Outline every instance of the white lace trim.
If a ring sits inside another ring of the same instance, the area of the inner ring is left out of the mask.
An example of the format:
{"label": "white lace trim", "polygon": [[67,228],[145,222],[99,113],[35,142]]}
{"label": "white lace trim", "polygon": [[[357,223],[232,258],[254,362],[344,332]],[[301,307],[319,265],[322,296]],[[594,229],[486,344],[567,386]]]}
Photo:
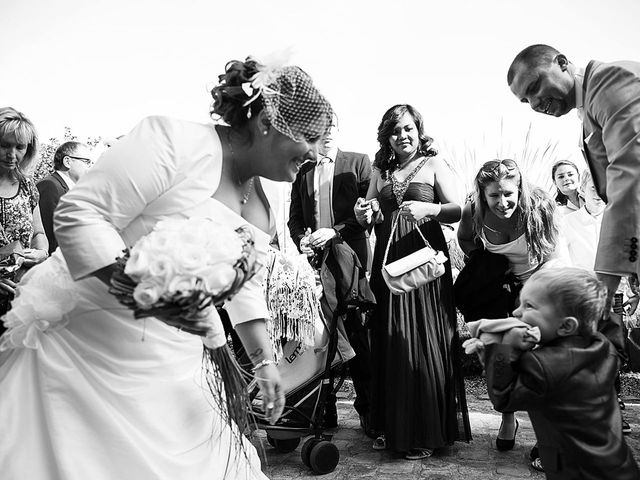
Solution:
{"label": "white lace trim", "polygon": [[19,348],[39,349],[41,335],[49,331],[64,328],[68,322],[67,314],[78,304],[79,297],[65,261],[61,254],[57,250],[51,257],[41,264],[34,267],[23,277],[17,289],[16,296],[12,303],[12,309],[1,318],[7,330],[0,338],[0,351]]}

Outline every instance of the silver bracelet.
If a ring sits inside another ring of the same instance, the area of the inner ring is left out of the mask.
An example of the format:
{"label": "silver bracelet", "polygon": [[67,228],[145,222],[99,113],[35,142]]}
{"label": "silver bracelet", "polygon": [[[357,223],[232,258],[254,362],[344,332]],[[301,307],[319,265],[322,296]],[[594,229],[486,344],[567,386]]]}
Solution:
{"label": "silver bracelet", "polygon": [[253,367],[252,372],[255,374],[257,370],[269,365],[277,365],[277,362],[271,359],[263,359],[263,360]]}

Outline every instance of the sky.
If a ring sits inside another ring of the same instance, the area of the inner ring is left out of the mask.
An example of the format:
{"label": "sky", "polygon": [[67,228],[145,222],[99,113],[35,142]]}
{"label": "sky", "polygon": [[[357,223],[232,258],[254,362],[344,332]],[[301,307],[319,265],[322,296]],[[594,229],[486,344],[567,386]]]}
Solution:
{"label": "sky", "polygon": [[540,0],[532,1],[508,0],[325,0],[321,2],[294,0],[107,0],[0,0],[0,106],[13,106],[33,119],[42,140],[62,136],[67,125],[77,137],[114,137],[128,132],[143,116],[161,114],[207,123],[210,100],[207,87],[213,85],[228,59],[242,59],[251,54],[260,58],[289,49],[291,62],[306,70],[340,116],[340,148],[374,155],[377,149],[376,132],[383,113],[395,103],[410,103],[423,114],[427,133],[446,151],[474,150],[482,161],[501,156],[518,156],[528,128],[534,143],[557,143],[558,155],[581,162],[578,146],[579,123],[575,113],[556,120],[533,112],[512,95],[506,83],[506,72],[515,54],[532,43],[548,43],[567,55],[574,64],[582,67],[591,59],[606,61],[624,59],[640,61],[640,0]]}

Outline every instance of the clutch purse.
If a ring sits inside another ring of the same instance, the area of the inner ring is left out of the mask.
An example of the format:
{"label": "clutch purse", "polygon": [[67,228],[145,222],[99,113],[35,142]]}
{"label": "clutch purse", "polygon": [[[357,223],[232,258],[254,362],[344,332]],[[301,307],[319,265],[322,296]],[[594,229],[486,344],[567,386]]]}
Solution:
{"label": "clutch purse", "polygon": [[386,248],[383,260],[382,275],[384,280],[392,294],[399,295],[412,291],[438,278],[444,274],[445,270],[446,255],[441,251],[434,250],[422,233],[418,226],[415,227],[425,243],[425,247],[395,261],[387,264],[387,259],[391,242],[392,242],[397,225],[399,215],[395,217],[394,221]]}

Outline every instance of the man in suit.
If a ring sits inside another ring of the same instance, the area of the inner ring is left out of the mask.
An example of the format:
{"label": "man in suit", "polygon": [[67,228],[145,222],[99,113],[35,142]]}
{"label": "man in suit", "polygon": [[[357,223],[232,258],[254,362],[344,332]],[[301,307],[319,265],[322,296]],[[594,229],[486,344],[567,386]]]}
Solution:
{"label": "man in suit", "polygon": [[[538,44],[525,48],[514,59],[508,71],[507,81],[512,92],[521,102],[529,104],[534,111],[558,117],[566,114],[575,108],[582,123],[581,147],[599,196],[607,203],[603,215],[594,268],[597,276],[607,287],[608,295],[607,302],[610,307],[622,276],[634,276],[640,273],[638,254],[640,234],[640,63],[628,61],[607,63],[591,60],[585,69],[575,67],[567,57],[551,46]],[[598,329],[614,343],[621,358],[626,358],[622,319],[619,314],[612,312],[608,321],[601,322]],[[628,423],[622,419],[624,432],[629,433],[631,429]]]}
{"label": "man in suit", "polygon": [[582,137],[581,146],[599,196],[607,203],[604,213],[594,269],[608,289],[610,304],[621,277],[640,273],[638,255],[640,236],[640,63],[628,61],[605,63],[592,60],[584,70],[576,67],[559,51],[547,45],[531,45],[515,56],[508,72],[508,83],[512,92],[521,102],[529,104],[534,111],[559,117],[576,108],[582,123]]}
{"label": "man in suit", "polygon": [[[328,242],[338,236],[351,247],[363,267],[369,270],[371,263],[371,254],[368,231],[357,222],[353,209],[357,199],[366,196],[371,175],[371,164],[366,154],[340,151],[337,147],[338,121],[334,115],[331,127],[320,148],[319,161],[315,164],[306,164],[301,170],[292,186],[290,212],[288,226],[293,240],[301,252],[311,256],[317,251],[322,250]],[[369,344],[367,332],[363,326],[359,312],[352,309],[345,320],[345,328],[350,342],[357,356],[349,362],[349,368],[356,392],[355,409],[359,413],[362,427],[369,436],[374,434],[369,428]],[[337,427],[337,416],[334,398],[329,400],[325,414],[325,427]]]}
{"label": "man in suit", "polygon": [[90,149],[86,144],[74,141],[68,141],[58,147],[54,155],[54,173],[40,181],[37,185],[40,196],[39,205],[44,228],[49,244],[49,251],[50,255],[56,248],[58,244],[54,234],[53,225],[53,213],[61,196],[67,192],[88,170],[93,163],[90,154]]}

